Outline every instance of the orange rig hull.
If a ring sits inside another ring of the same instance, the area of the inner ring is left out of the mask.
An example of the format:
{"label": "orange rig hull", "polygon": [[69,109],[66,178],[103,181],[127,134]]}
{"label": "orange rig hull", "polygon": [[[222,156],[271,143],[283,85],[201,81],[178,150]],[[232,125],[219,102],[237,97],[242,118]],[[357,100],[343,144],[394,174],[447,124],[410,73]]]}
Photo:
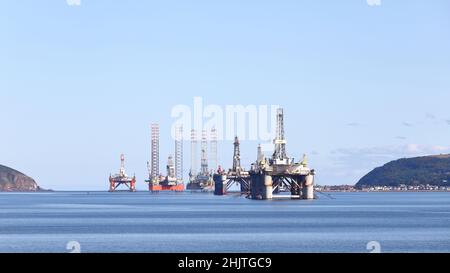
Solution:
{"label": "orange rig hull", "polygon": [[182,192],[186,189],[185,188],[183,184],[180,184],[175,186],[159,185],[151,185],[149,186],[149,190],[153,192],[165,191]]}

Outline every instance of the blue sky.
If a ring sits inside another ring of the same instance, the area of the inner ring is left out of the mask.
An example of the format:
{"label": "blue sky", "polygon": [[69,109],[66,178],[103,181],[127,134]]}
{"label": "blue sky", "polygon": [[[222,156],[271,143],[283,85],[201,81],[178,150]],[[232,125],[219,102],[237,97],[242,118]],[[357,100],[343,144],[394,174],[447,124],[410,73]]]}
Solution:
{"label": "blue sky", "polygon": [[[206,104],[281,105],[285,110],[289,154],[298,158],[304,153],[309,154],[310,163],[318,172],[317,182],[321,184],[354,184],[364,173],[395,158],[450,152],[450,2],[446,0],[422,1],[383,0],[379,6],[369,6],[365,0],[332,1],[264,0],[208,0],[130,1],[82,0],[80,6],[69,6],[65,0],[13,0],[0,2],[0,111],[2,131],[0,135],[0,163],[20,170],[32,176],[45,188],[72,190],[80,189],[107,190],[107,177],[118,170],[120,153],[126,153],[128,173],[136,173],[140,182],[146,178],[146,163],[150,156],[149,125],[153,122],[161,122],[163,136],[161,158],[172,152],[173,146],[169,136],[172,108],[179,104],[192,105],[194,97],[201,96]],[[243,163],[248,166],[256,157],[256,142],[246,140],[242,145]],[[219,160],[225,167],[231,164],[232,143],[219,143]],[[189,166],[189,146],[185,143],[185,167]],[[139,183],[138,188],[145,189],[145,183]]]}

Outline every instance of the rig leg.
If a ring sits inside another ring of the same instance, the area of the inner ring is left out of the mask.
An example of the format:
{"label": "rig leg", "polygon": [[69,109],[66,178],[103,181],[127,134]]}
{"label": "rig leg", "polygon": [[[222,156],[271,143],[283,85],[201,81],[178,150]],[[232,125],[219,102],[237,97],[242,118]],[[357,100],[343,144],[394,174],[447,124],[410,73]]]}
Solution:
{"label": "rig leg", "polygon": [[251,177],[251,198],[254,200],[262,200],[264,197],[264,183],[263,179],[264,175],[260,174],[252,174]]}
{"label": "rig leg", "polygon": [[293,180],[291,184],[291,199],[300,199],[302,195],[302,187],[304,183],[301,180],[297,179],[293,179]]}
{"label": "rig leg", "polygon": [[225,175],[214,175],[215,190],[214,194],[218,196],[221,196],[226,194],[227,188],[227,176]]}
{"label": "rig leg", "polygon": [[132,192],[136,192],[136,180],[134,177],[130,184],[130,191]]}
{"label": "rig leg", "polygon": [[307,176],[305,182],[303,189],[303,193],[302,195],[303,199],[309,200],[313,200],[314,198],[314,176],[310,174],[310,175]]}
{"label": "rig leg", "polygon": [[114,192],[116,188],[115,183],[111,178],[110,183],[110,187],[109,192]]}
{"label": "rig leg", "polygon": [[264,177],[264,183],[265,189],[263,199],[269,200],[273,199],[273,181],[272,176],[266,175]]}

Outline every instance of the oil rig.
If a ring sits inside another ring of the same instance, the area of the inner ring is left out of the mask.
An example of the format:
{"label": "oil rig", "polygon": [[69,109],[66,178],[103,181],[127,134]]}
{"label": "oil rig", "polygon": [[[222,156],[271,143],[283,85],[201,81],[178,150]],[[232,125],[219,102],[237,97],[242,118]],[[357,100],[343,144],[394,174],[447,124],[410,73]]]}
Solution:
{"label": "oil rig", "polygon": [[251,190],[251,181],[250,172],[246,171],[241,167],[240,152],[240,143],[238,138],[236,135],[234,143],[233,167],[226,172],[225,172],[220,165],[217,172],[214,176],[215,186],[215,195],[225,195],[229,193],[232,187],[237,185],[241,191],[238,193],[249,195]]}
{"label": "oil rig", "polygon": [[277,120],[276,137],[274,140],[274,152],[271,158],[265,158],[260,145],[258,148],[256,162],[252,164],[250,172],[244,171],[240,165],[240,161],[239,140],[235,138],[234,151],[233,167],[229,172],[219,171],[214,175],[215,189],[215,195],[223,195],[227,193],[232,184],[236,183],[240,185],[241,193],[248,193],[248,197],[257,200],[270,200],[276,198],[276,195],[283,191],[287,191],[291,193],[291,199],[305,199],[309,200],[315,198],[314,191],[314,181],[315,171],[309,168],[305,154],[301,162],[294,162],[294,159],[288,157],[286,147],[287,142],[285,137],[284,122],[284,111],[280,108],[277,112]]}
{"label": "oil rig", "polygon": [[186,189],[197,191],[195,190],[210,192],[214,191],[214,185],[213,174],[217,166],[217,131],[213,128],[210,135],[211,139],[210,146],[211,144],[211,156],[213,163],[212,169],[210,171],[210,166],[208,160],[208,139],[207,130],[202,130],[201,151],[201,157],[200,172],[197,172],[197,146],[198,140],[196,130],[192,129],[191,134],[191,167],[189,175],[190,179]]}
{"label": "oil rig", "polygon": [[125,157],[123,153],[120,158],[121,161],[121,165],[119,173],[120,174],[110,175],[109,179],[110,185],[109,192],[113,192],[117,191],[118,188],[123,185],[123,186],[127,187],[130,192],[135,192],[136,190],[136,178],[135,176],[131,177],[128,176],[125,171]]}
{"label": "oil rig", "polygon": [[159,171],[159,163],[160,153],[159,149],[160,135],[160,129],[159,124],[152,124],[151,129],[151,163],[147,161],[147,166],[149,175],[149,179],[145,182],[149,184],[149,192],[171,191],[180,192],[185,190],[183,179],[183,143],[182,141],[183,127],[176,127],[175,146],[175,163],[173,156],[169,155],[166,169],[167,175],[163,176]]}

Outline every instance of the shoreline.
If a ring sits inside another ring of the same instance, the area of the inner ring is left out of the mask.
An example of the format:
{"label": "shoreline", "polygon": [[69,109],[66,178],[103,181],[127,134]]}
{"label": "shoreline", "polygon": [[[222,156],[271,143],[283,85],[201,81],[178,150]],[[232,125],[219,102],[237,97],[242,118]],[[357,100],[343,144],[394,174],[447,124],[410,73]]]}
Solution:
{"label": "shoreline", "polygon": [[350,191],[342,190],[324,190],[319,192],[328,193],[342,192],[349,193],[395,193],[402,193],[400,192],[409,193],[428,193],[437,192],[435,193],[441,192],[439,193],[445,192],[449,192],[450,194],[450,190],[385,190],[387,191],[379,190],[354,190]]}
{"label": "shoreline", "polygon": [[[450,193],[450,190],[385,190],[387,191],[379,190],[321,190],[315,192],[324,193],[434,193],[432,192],[438,193],[442,193],[446,192]],[[14,194],[23,193],[30,194],[37,193],[35,194],[44,193],[111,193],[106,190],[48,190],[46,191],[0,191],[0,194],[5,194],[9,193]],[[115,193],[128,193],[132,194],[137,192],[140,193],[152,193],[147,190],[138,190],[135,192],[123,191],[119,191]],[[179,193],[199,193],[210,194],[210,192],[189,191],[187,190],[182,192],[176,192]]]}

